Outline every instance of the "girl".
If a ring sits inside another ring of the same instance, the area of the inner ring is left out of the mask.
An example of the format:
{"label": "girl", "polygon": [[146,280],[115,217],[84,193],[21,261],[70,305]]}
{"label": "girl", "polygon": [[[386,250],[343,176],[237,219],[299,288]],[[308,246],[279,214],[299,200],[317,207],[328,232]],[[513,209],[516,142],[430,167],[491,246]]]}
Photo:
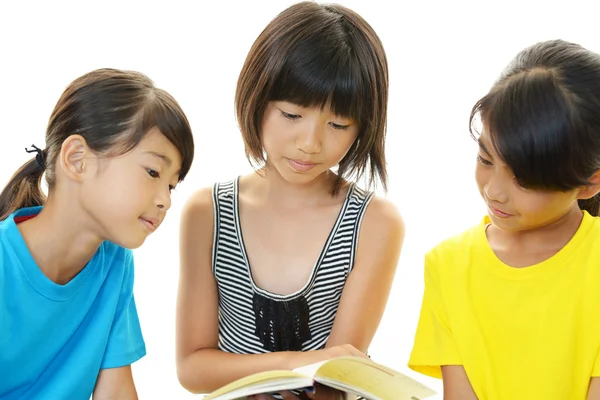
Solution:
{"label": "girl", "polygon": [[575,44],[556,40],[536,44],[520,52],[488,93],[472,108],[471,123],[480,115],[483,128],[478,138],[479,152],[477,157],[476,180],[489,214],[481,223],[462,234],[443,242],[425,257],[425,290],[420,318],[409,366],[419,372],[443,379],[445,400],[503,399],[585,400],[600,399],[600,246],[600,223],[598,204],[600,188],[600,56]]}
{"label": "girl", "polygon": [[[177,361],[179,381],[188,391],[205,393],[246,375],[272,369],[289,369],[342,355],[365,355],[384,311],[397,264],[404,233],[403,223],[393,204],[357,187],[349,178],[367,175],[370,181],[386,184],[384,145],[388,91],[388,76],[385,52],[375,32],[357,13],[340,6],[303,2],[291,6],[271,21],[252,46],[241,72],[236,93],[237,115],[249,160],[260,168],[254,173],[198,191],[187,203],[181,219],[181,264],[177,316]],[[315,399],[330,398],[326,389],[318,388]]]}
{"label": "girl", "polygon": [[[48,124],[45,150],[32,146],[36,156],[18,170],[0,195],[0,339],[0,399],[89,399],[93,392],[94,399],[137,399],[129,365],[146,354],[133,296],[133,259],[131,249],[139,247],[150,233],[159,227],[170,205],[170,191],[185,177],[192,163],[194,148],[191,130],[183,111],[169,94],[158,88],[143,74],[103,68],[89,73],[73,81],[59,99]],[[48,197],[46,201],[39,185],[44,172],[48,185]]]}

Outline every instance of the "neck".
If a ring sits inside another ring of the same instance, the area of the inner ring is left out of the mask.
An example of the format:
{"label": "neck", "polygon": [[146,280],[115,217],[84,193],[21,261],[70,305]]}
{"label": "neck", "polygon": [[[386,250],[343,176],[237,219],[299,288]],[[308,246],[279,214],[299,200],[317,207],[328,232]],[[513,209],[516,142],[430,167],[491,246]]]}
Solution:
{"label": "neck", "polygon": [[309,182],[302,184],[291,183],[282,178],[280,174],[274,169],[265,168],[252,177],[258,180],[256,187],[256,194],[264,203],[279,206],[283,205],[287,208],[293,209],[316,206],[332,200],[331,191],[336,177],[333,172],[328,171]]}
{"label": "neck", "polygon": [[18,225],[20,231],[37,265],[49,279],[59,284],[66,284],[82,270],[93,256],[102,242],[101,238],[85,227],[85,222],[84,212],[71,201],[55,201],[51,195],[39,215]]}

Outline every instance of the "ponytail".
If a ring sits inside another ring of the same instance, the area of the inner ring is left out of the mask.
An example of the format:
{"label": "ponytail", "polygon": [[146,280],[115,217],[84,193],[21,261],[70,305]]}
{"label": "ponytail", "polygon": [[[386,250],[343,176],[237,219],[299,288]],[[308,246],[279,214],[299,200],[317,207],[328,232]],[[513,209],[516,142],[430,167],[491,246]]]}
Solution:
{"label": "ponytail", "polygon": [[588,199],[578,200],[579,207],[583,210],[587,211],[590,215],[595,216],[600,216],[600,192],[594,196]]}
{"label": "ponytail", "polygon": [[46,199],[46,197],[41,188],[41,179],[45,170],[45,161],[44,152],[34,146],[37,152],[37,156],[26,163],[16,172],[5,187],[0,194],[0,221],[4,220],[17,210],[23,208],[43,205]]}

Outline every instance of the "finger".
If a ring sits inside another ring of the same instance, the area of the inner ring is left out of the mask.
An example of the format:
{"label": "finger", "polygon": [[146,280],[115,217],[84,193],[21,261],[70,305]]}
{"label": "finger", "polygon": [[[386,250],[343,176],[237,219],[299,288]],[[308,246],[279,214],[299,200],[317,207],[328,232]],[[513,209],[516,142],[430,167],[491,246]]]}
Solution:
{"label": "finger", "polygon": [[352,355],[354,356],[368,358],[368,356],[364,353],[359,350],[358,350],[354,348],[351,351]]}

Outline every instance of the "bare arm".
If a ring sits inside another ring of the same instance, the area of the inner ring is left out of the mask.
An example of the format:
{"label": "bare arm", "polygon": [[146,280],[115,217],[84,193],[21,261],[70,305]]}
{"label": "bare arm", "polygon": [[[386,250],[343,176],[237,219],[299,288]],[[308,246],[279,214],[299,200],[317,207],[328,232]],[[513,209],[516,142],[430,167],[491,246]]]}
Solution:
{"label": "bare arm", "polygon": [[367,209],[363,218],[359,239],[355,264],[347,280],[330,337],[327,344],[328,347],[348,343],[360,350],[366,352],[376,332],[384,312],[392,285],[404,238],[405,230],[403,221],[393,204],[386,200],[378,198],[373,198]]}
{"label": "bare arm", "polygon": [[93,394],[93,400],[137,400],[138,398],[133,379],[131,368],[130,366],[125,366],[125,367],[105,369],[100,371]]}
{"label": "bare arm", "polygon": [[457,365],[449,365],[447,366],[442,366],[444,400],[477,400],[477,397],[471,385],[465,370],[463,366]]}
{"label": "bare arm", "polygon": [[213,207],[211,188],[207,188],[198,192],[188,201],[182,213],[180,233],[180,270],[177,305],[176,357],[178,378],[182,386],[192,393],[207,393],[235,380],[254,373],[272,369],[289,369],[319,361],[338,355],[354,354],[355,350],[348,347],[337,348],[326,351],[302,352],[281,352],[253,355],[241,355],[218,351],[218,300],[217,285],[212,271]]}
{"label": "bare arm", "polygon": [[590,381],[590,383],[587,396],[587,400],[600,400],[600,378],[598,377],[592,377]]}

